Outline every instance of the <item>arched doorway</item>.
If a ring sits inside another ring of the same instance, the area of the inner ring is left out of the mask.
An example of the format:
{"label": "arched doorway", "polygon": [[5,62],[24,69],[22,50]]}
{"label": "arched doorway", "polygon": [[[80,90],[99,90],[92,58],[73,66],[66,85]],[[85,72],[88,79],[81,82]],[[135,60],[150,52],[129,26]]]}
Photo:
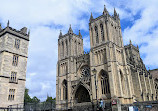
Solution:
{"label": "arched doorway", "polygon": [[77,103],[88,102],[90,102],[90,96],[88,91],[84,86],[80,85],[76,92],[75,97],[75,98],[77,101]]}

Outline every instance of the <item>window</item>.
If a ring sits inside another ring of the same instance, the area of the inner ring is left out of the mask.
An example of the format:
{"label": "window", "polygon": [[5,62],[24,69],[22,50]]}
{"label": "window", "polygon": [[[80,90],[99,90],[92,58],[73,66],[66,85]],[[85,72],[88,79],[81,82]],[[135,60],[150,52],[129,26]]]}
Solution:
{"label": "window", "polygon": [[63,100],[67,100],[68,99],[67,94],[67,81],[65,79],[63,82]]}
{"label": "window", "polygon": [[98,29],[96,25],[95,27],[95,31],[96,37],[96,43],[99,43],[98,33]]}
{"label": "window", "polygon": [[20,40],[19,39],[15,39],[15,48],[18,49],[19,49],[20,45]]}
{"label": "window", "polygon": [[143,92],[141,93],[142,101],[144,101]]}
{"label": "window", "polygon": [[68,43],[66,39],[66,54],[68,57]]}
{"label": "window", "polygon": [[104,33],[103,24],[100,24],[101,32],[102,41],[104,41]]}
{"label": "window", "polygon": [[17,66],[18,64],[18,57],[20,56],[16,55],[13,55],[13,60],[12,64],[13,66]]}
{"label": "window", "polygon": [[62,55],[64,58],[64,43],[62,41]]}
{"label": "window", "polygon": [[101,75],[101,82],[102,94],[110,94],[110,90],[109,83],[108,74],[106,72],[102,72]]}
{"label": "window", "polygon": [[15,99],[15,89],[9,89],[9,93],[8,100],[11,101]]}
{"label": "window", "polygon": [[17,82],[17,72],[11,72],[10,81],[11,82]]}
{"label": "window", "polygon": [[121,70],[120,71],[120,75],[121,81],[122,89],[123,95],[125,91],[125,83],[123,74]]}
{"label": "window", "polygon": [[94,45],[93,38],[93,29],[91,27],[91,31],[92,41],[92,45]]}

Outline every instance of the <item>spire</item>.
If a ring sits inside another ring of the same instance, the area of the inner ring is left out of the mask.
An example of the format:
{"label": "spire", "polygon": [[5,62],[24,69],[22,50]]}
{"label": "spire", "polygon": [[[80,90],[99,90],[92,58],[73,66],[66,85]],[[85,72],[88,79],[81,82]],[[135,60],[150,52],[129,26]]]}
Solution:
{"label": "spire", "polygon": [[0,31],[2,29],[1,22],[0,24]]}
{"label": "spire", "polygon": [[29,28],[28,35],[29,37],[30,35],[30,30]]}
{"label": "spire", "polygon": [[80,30],[79,31],[79,37],[82,37]]}
{"label": "spire", "polygon": [[116,18],[117,15],[117,13],[114,7],[114,15]]}
{"label": "spire", "polygon": [[104,6],[103,14],[104,16],[107,12],[108,14],[108,12],[105,5]]}
{"label": "spire", "polygon": [[137,44],[137,49],[139,49],[139,46]]}
{"label": "spire", "polygon": [[71,27],[71,23],[69,29],[68,33],[71,34],[73,33],[73,31]]}
{"label": "spire", "polygon": [[93,16],[91,11],[91,15],[89,21],[91,22],[93,20]]}
{"label": "spire", "polygon": [[59,36],[62,36],[62,31],[60,29],[60,32]]}
{"label": "spire", "polygon": [[132,44],[132,41],[130,39],[130,44]]}
{"label": "spire", "polygon": [[8,19],[7,26],[8,28],[9,26],[9,21]]}

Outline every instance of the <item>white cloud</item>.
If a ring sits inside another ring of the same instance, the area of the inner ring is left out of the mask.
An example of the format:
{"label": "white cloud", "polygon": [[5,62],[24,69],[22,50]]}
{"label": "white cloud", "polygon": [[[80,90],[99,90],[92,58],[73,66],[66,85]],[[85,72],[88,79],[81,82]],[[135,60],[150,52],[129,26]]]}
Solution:
{"label": "white cloud", "polygon": [[87,36],[83,38],[83,46],[85,50],[89,50],[90,48],[90,38],[91,37]]}
{"label": "white cloud", "polygon": [[[57,55],[57,46],[59,31],[61,28],[63,34],[67,32],[69,25],[72,24],[73,31],[78,33],[79,28],[83,34],[84,47],[87,51],[90,47],[90,42],[88,33],[89,29],[88,24],[91,11],[95,17],[102,14],[103,8],[104,3],[111,15],[113,12],[114,6],[119,13],[122,20],[131,21],[134,23],[131,27],[126,26],[126,28],[123,32],[124,41],[126,45],[130,39],[137,44],[147,43],[147,45],[140,47],[140,53],[147,55],[144,59],[145,64],[153,66],[153,65],[158,66],[158,63],[156,63],[158,55],[156,51],[158,42],[157,35],[158,37],[158,33],[156,28],[158,24],[157,8],[158,4],[158,0],[133,0],[129,1],[119,0],[98,0],[100,1],[92,0],[16,0],[12,1],[8,0],[1,0],[0,15],[0,21],[4,27],[7,23],[8,18],[12,27],[19,29],[24,26],[28,27],[31,31],[29,49],[29,53],[27,73],[27,78],[26,85],[30,90],[30,95],[39,97],[43,101],[46,97],[47,93],[55,98],[55,89]],[[140,14],[139,18],[135,19],[136,14]]]}
{"label": "white cloud", "polygon": [[158,16],[156,15],[158,8],[158,1],[156,0],[149,0],[151,1],[145,0],[141,1],[133,0],[131,5],[129,5],[129,9],[131,9],[131,12],[136,14],[140,12],[140,18],[136,20],[135,19],[133,26],[129,28],[129,27],[126,28],[123,33],[124,41],[125,44],[127,44],[130,38],[133,42],[134,43],[139,45],[146,43],[144,44],[148,44],[144,46],[145,45],[142,45],[140,48],[140,52],[145,55],[144,62],[145,64],[154,68],[158,67],[158,65],[156,62],[158,56],[158,52],[156,51],[158,42],[157,36],[158,38],[158,34],[157,32],[158,28],[155,27],[158,27]]}

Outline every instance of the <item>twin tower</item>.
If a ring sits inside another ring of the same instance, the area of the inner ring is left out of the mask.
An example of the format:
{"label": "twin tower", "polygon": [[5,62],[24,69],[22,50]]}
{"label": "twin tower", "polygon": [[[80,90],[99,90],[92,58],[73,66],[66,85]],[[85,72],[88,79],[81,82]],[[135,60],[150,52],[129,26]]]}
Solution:
{"label": "twin tower", "polygon": [[[111,17],[108,12],[105,6],[104,7],[103,14],[97,18],[93,18],[92,14],[91,14],[89,22],[90,45],[91,47],[89,53],[84,53],[83,46],[83,40],[80,31],[78,35],[74,34],[72,29],[70,25],[70,27],[67,34],[63,35],[60,31],[58,42],[58,60],[57,64],[56,85],[56,106],[57,110],[79,109],[79,105],[83,109],[85,105],[90,107],[92,104],[96,107],[101,98],[107,103],[111,103],[112,98],[118,98],[121,104],[129,104],[135,101],[145,101],[150,100],[155,98],[155,91],[153,83],[153,79],[149,79],[151,87],[152,92],[149,93],[148,91],[144,92],[143,97],[142,96],[143,90],[145,87],[137,87],[142,84],[146,84],[146,81],[142,81],[138,80],[139,82],[136,86],[135,81],[137,81],[139,73],[142,69],[144,73],[150,76],[145,68],[143,63],[141,60],[139,53],[139,49],[131,44],[126,46],[123,45],[123,41],[121,29],[119,16],[114,8],[114,13]],[[131,56],[134,53],[137,59]],[[141,66],[137,68],[137,64]],[[148,93],[149,98],[146,97]]]}

